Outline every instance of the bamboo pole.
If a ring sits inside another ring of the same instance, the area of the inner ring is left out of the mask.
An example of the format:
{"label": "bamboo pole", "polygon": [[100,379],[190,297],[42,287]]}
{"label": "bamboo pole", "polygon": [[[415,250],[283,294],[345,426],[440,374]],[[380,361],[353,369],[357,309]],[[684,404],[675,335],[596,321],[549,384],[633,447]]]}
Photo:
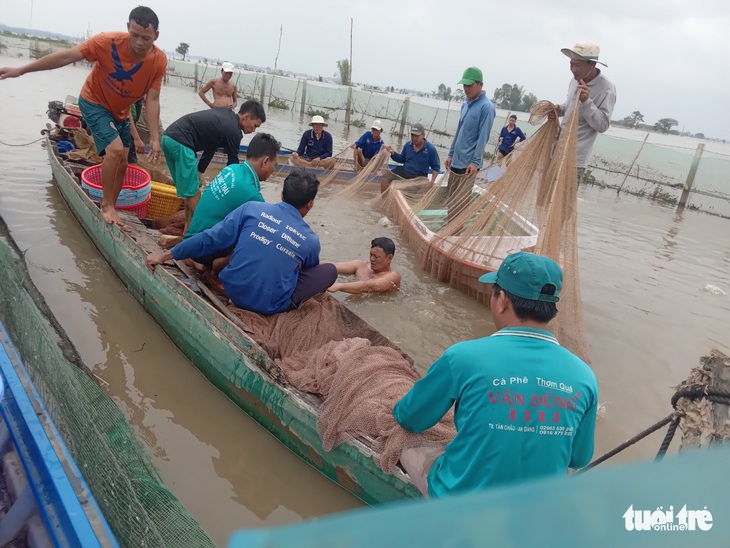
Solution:
{"label": "bamboo pole", "polygon": [[699,143],[697,147],[690,170],[689,171],[685,185],[678,204],[677,211],[681,211],[685,208],[690,192],[694,183],[694,179],[705,147],[705,143]]}
{"label": "bamboo pole", "polygon": [[643,141],[640,147],[632,161],[627,171],[621,184],[617,190],[617,195],[619,194],[627,179],[644,146],[650,134],[647,132]]}
{"label": "bamboo pole", "polygon": [[270,105],[272,98],[273,89],[274,81],[277,70],[279,53],[280,53],[281,43],[283,32],[283,25],[280,25],[280,33],[278,43],[278,47],[275,59],[274,67],[274,71],[272,77],[271,83],[269,88],[269,92],[268,103],[266,103]]}
{"label": "bamboo pole", "polygon": [[350,50],[348,72],[348,96],[346,108],[345,121],[346,130],[349,131],[350,127],[351,116],[352,100],[352,49],[353,27],[353,18],[351,18],[350,33]]}
{"label": "bamboo pole", "polygon": [[304,116],[305,114],[305,110],[307,90],[307,79],[303,80],[302,91],[301,101],[300,114],[300,122],[303,121]]}
{"label": "bamboo pole", "polygon": [[400,122],[399,133],[399,137],[402,141],[403,138],[408,114],[410,101],[410,97],[406,97],[403,103],[402,108],[402,113]]}

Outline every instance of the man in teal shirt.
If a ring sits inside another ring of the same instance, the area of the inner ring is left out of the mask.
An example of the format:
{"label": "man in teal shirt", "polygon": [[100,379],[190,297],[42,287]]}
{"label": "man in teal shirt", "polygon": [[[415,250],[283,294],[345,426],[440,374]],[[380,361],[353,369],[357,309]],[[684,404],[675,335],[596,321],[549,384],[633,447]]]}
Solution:
{"label": "man in teal shirt", "polygon": [[560,345],[546,325],[558,314],[556,305],[562,285],[562,270],[552,259],[523,251],[507,256],[498,270],[480,277],[480,282],[493,284],[490,306],[497,332],[488,337],[459,343],[447,349],[428,371],[394,407],[393,416],[404,429],[418,433],[434,426],[453,406],[457,435],[445,448],[409,448],[402,452],[401,463],[424,495],[437,498],[452,493],[472,492],[495,486],[539,477],[564,474],[567,468],[577,468],[588,464],[592,456],[598,394],[596,378],[589,366]]}
{"label": "man in teal shirt", "polygon": [[[261,187],[260,182],[266,180],[275,170],[281,145],[272,135],[265,133],[257,133],[248,145],[246,161],[242,164],[232,164],[224,168],[205,189],[195,210],[190,224],[184,236],[187,239],[221,222],[227,215],[240,206],[249,201],[265,201],[260,191]],[[217,287],[217,275],[226,264],[230,249],[214,255],[193,259],[199,272],[212,269],[212,283]]]}

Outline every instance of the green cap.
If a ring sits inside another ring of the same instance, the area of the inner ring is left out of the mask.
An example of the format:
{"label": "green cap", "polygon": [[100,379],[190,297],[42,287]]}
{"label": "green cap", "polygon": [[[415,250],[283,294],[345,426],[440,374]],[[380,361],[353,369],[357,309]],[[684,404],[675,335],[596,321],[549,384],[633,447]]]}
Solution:
{"label": "green cap", "polygon": [[[553,302],[559,302],[558,296],[562,287],[563,275],[560,266],[551,258],[526,252],[517,252],[506,257],[497,271],[485,274],[480,277],[479,281],[486,284],[497,284],[507,292],[526,299]],[[541,294],[543,287],[550,284],[556,287],[554,295]]]}
{"label": "green cap", "polygon": [[457,84],[471,85],[475,82],[483,82],[483,77],[482,72],[479,68],[475,67],[469,67],[464,71],[462,79]]}

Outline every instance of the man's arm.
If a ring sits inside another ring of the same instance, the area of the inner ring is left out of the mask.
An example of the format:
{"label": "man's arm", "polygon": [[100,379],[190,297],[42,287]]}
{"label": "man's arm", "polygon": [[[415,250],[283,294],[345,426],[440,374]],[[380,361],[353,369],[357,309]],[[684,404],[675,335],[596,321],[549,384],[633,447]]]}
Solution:
{"label": "man's arm", "polygon": [[358,268],[364,265],[367,265],[366,261],[360,260],[354,260],[346,262],[338,263],[333,263],[337,270],[338,275],[352,275],[356,274]]}
{"label": "man's arm", "polygon": [[594,450],[594,445],[595,429],[597,406],[597,400],[588,410],[581,421],[577,429],[572,445],[571,458],[569,468],[579,468],[588,464],[592,457]]}
{"label": "man's arm", "polygon": [[150,156],[154,164],[158,162],[161,154],[159,129],[160,125],[160,92],[156,89],[149,89],[146,97],[145,108],[149,134],[150,132]]}
{"label": "man's arm", "polygon": [[216,147],[211,147],[203,150],[200,158],[198,164],[198,172],[201,174],[205,172],[213,157],[216,151]]}
{"label": "man's arm", "polygon": [[474,155],[469,165],[473,165],[476,171],[482,163],[482,159],[487,141],[492,128],[495,116],[495,111],[487,105],[483,106],[480,116],[480,122],[479,126],[480,130]]}
{"label": "man's arm", "polygon": [[318,157],[321,159],[325,159],[331,157],[333,154],[333,141],[330,133],[324,133],[323,138],[325,151]]}
{"label": "man's arm", "polygon": [[457,395],[454,389],[450,366],[451,357],[448,349],[431,367],[423,378],[417,381],[408,393],[394,406],[393,415],[397,422],[407,431],[417,433],[422,432],[434,426],[445,415],[455,402]]}
{"label": "man's arm", "polygon": [[405,163],[406,159],[405,152],[406,154],[406,145],[404,145],[401,153],[400,154],[393,152],[391,155],[391,159],[398,163],[403,164]]}
{"label": "man's arm", "polygon": [[144,148],[145,146],[138,132],[134,119],[131,109],[128,117],[130,124],[130,131],[133,141],[133,145],[137,153],[141,153],[144,152]]}
{"label": "man's arm", "polygon": [[240,144],[241,140],[239,131],[239,135],[234,136],[230,136],[226,141],[224,148],[227,153],[228,157],[227,165],[237,164],[240,163],[239,156]]}
{"label": "man's arm", "polygon": [[342,283],[334,283],[327,291],[334,292],[341,291],[349,294],[378,293],[387,292],[400,287],[400,275],[394,271],[373,279]]}
{"label": "man's arm", "polygon": [[305,152],[307,140],[307,135],[308,131],[305,131],[302,135],[299,145],[296,151],[296,154],[300,156]]}
{"label": "man's arm", "polygon": [[430,163],[430,167],[432,171],[431,176],[432,185],[439,174],[440,168],[440,161],[438,155],[438,153],[432,144],[429,148]]}
{"label": "man's arm", "polygon": [[44,71],[59,68],[84,59],[79,45],[72,48],[55,52],[23,66],[14,68],[6,67],[0,69],[0,80],[8,78],[13,78],[21,76],[30,72]]}
{"label": "man's arm", "polygon": [[603,133],[609,128],[611,116],[616,102],[615,88],[608,90],[595,99],[590,97],[580,104],[580,115],[588,124],[592,128],[599,133]]}
{"label": "man's arm", "polygon": [[233,89],[231,109],[235,109],[237,105],[237,101],[238,97],[237,88],[235,84],[233,84]]}
{"label": "man's arm", "polygon": [[206,83],[205,85],[198,93],[199,97],[203,100],[205,104],[211,108],[215,105],[207,98],[206,94],[213,86],[215,82],[215,78]]}

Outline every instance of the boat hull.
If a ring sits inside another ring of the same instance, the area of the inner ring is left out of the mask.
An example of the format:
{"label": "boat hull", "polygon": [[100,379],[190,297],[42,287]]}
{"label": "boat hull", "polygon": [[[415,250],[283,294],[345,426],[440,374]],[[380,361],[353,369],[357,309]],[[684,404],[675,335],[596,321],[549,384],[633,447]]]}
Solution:
{"label": "boat hull", "polygon": [[[376,464],[368,443],[357,439],[342,444],[330,452],[324,452],[316,426],[316,404],[311,397],[276,381],[265,369],[271,360],[262,349],[238,327],[165,268],[156,268],[154,275],[145,268],[146,253],[159,250],[156,242],[143,229],[134,231],[136,241],[104,221],[97,206],[88,198],[70,171],[55,154],[53,145],[48,139],[47,146],[54,180],[70,210],[129,291],[153,317],[178,347],[207,378],[239,407],[268,430],[288,448],[306,462],[365,502],[373,504],[418,496],[418,492],[404,473],[386,474]],[[130,219],[129,224],[135,225],[136,219]]]}

